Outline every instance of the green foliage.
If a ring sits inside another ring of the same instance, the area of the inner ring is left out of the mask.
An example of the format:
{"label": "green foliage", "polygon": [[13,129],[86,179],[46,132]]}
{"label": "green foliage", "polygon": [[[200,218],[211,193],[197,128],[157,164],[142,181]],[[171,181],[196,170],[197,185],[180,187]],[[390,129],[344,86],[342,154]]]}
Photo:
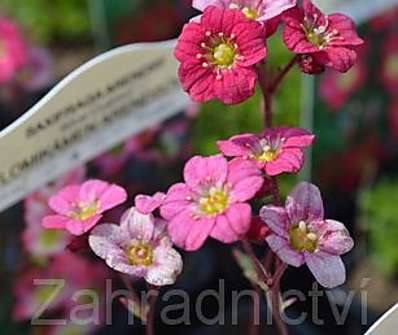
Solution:
{"label": "green foliage", "polygon": [[21,24],[32,36],[37,41],[43,43],[51,42],[58,38],[69,40],[80,38],[86,38],[89,34],[90,28],[89,15],[87,5],[87,1],[77,0],[25,0],[21,1],[11,0],[2,0],[1,5],[1,10]]}
{"label": "green foliage", "polygon": [[366,225],[369,235],[371,257],[380,270],[389,275],[396,275],[398,272],[398,249],[397,245],[398,229],[398,180],[384,180],[376,185],[370,190],[364,193],[361,198],[361,216]]}

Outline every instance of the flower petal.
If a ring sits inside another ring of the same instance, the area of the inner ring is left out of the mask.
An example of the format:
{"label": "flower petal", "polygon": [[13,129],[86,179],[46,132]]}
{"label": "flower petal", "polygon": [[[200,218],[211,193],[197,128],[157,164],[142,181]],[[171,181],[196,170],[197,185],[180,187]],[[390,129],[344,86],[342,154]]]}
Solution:
{"label": "flower petal", "polygon": [[292,249],[286,239],[274,234],[267,236],[266,241],[273,252],[277,254],[280,259],[284,262],[290,265],[297,267],[301,266],[304,262],[304,256],[300,253]]}
{"label": "flower petal", "polygon": [[235,231],[232,227],[230,223],[225,215],[218,215],[216,219],[216,223],[211,232],[210,235],[212,238],[227,244],[232,243],[238,240],[239,238],[238,234]]}
{"label": "flower petal", "polygon": [[79,195],[80,201],[91,203],[99,199],[103,193],[107,188],[109,184],[108,183],[101,180],[88,180],[81,185]]}
{"label": "flower petal", "polygon": [[331,220],[325,220],[326,222],[320,236],[319,241],[319,248],[324,251],[334,255],[341,255],[351,250],[354,246],[354,242],[345,226],[341,223],[337,221]]}
{"label": "flower petal", "polygon": [[135,207],[132,207],[124,213],[121,219],[120,227],[124,232],[130,236],[130,239],[136,239],[145,241],[149,241],[152,239],[154,231],[154,219],[152,215],[146,215],[139,212]]}
{"label": "flower petal", "polygon": [[213,185],[217,183],[222,183],[226,180],[228,167],[227,160],[221,155],[216,155],[207,157],[196,156],[190,159],[186,164],[184,168],[184,179],[189,186],[193,189],[201,192],[203,187],[209,185]]}
{"label": "flower petal", "polygon": [[257,167],[255,163],[249,160],[239,159],[241,158],[236,158],[229,162],[228,163],[228,175],[227,180],[231,185],[231,192],[232,200],[242,202],[252,199],[256,193],[260,190],[263,184],[264,180],[261,174],[261,172]]}
{"label": "flower petal", "polygon": [[327,288],[333,288],[340,285],[344,283],[346,278],[346,273],[344,264],[341,259],[341,257],[322,252],[317,252],[311,254],[307,253],[305,256],[305,260],[309,268],[318,282],[323,286]]}
{"label": "flower petal", "polygon": [[286,202],[286,209],[290,219],[291,223],[297,223],[302,220],[308,223],[312,221],[323,220],[324,214],[323,204],[319,188],[312,184],[305,182],[301,182],[291,191],[287,197]]}
{"label": "flower petal", "polygon": [[71,185],[67,186],[49,199],[48,203],[50,208],[59,214],[68,215],[74,210],[72,204],[79,201],[79,193],[80,187],[77,185]]}
{"label": "flower petal", "polygon": [[215,223],[215,220],[210,218],[193,218],[192,213],[190,209],[186,209],[173,218],[168,224],[168,231],[171,238],[174,244],[185,250],[192,251],[199,249],[203,245],[205,241],[208,237]]}
{"label": "flower petal", "polygon": [[102,212],[110,209],[119,205],[127,200],[127,194],[124,188],[121,187],[117,185],[113,184],[106,188],[103,193],[100,197],[99,200],[100,208],[100,212]]}
{"label": "flower petal", "polygon": [[225,214],[232,228],[240,238],[241,237],[246,234],[250,227],[251,221],[251,205],[244,203],[237,203],[229,206]]}
{"label": "flower petal", "polygon": [[265,224],[267,226],[276,234],[287,239],[288,238],[289,220],[288,214],[284,208],[270,205],[262,207],[259,214],[261,218]]}
{"label": "flower petal", "polygon": [[142,213],[145,214],[149,214],[161,206],[166,196],[163,192],[158,192],[153,195],[154,196],[142,195],[137,195],[135,198],[135,205],[137,209],[138,210]]}
{"label": "flower petal", "polygon": [[149,268],[145,276],[145,280],[149,283],[153,285],[158,286],[170,285],[174,284],[178,276],[182,270],[183,264],[181,256],[176,250],[170,247],[165,247],[159,246],[154,251],[154,261],[156,265]]}
{"label": "flower petal", "polygon": [[106,259],[107,256],[116,250],[120,249],[126,239],[129,240],[129,236],[124,233],[118,225],[112,224],[102,224],[95,227],[90,234],[88,241],[89,244],[94,253],[101,258]]}
{"label": "flower petal", "polygon": [[255,87],[257,79],[257,74],[254,68],[250,67],[251,68],[241,67],[236,65],[231,69],[226,69],[221,71],[221,75],[220,79],[216,79],[213,84],[215,94],[217,98],[225,104],[237,104],[242,102],[253,95],[255,92]]}
{"label": "flower petal", "polygon": [[192,199],[193,193],[190,188],[186,184],[182,183],[178,183],[171,186],[167,193],[166,197],[160,209],[161,216],[166,220],[170,220],[185,209],[190,206],[191,201],[187,199]]}
{"label": "flower petal", "polygon": [[83,221],[81,220],[70,219],[70,220],[66,222],[66,224],[65,228],[73,235],[78,236],[83,234],[87,232],[92,228],[101,220],[102,216],[103,215],[95,215]]}
{"label": "flower petal", "polygon": [[45,216],[42,221],[42,227],[49,229],[65,229],[67,222],[71,220],[70,218],[65,216],[59,215],[47,215],[49,216]]}

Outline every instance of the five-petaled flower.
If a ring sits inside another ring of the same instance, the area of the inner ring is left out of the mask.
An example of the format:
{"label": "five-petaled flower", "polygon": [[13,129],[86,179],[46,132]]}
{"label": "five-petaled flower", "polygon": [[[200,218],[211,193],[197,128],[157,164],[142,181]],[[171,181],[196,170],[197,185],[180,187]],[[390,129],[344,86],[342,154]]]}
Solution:
{"label": "five-petaled flower", "polygon": [[48,203],[51,209],[57,213],[56,215],[49,215],[43,218],[42,225],[44,228],[59,229],[65,229],[74,235],[81,235],[89,231],[102,217],[102,213],[126,201],[127,197],[127,193],[122,187],[99,180],[89,180],[80,185],[69,185],[50,198]]}
{"label": "five-petaled flower", "polygon": [[224,155],[232,157],[240,157],[244,159],[248,159],[256,162],[257,166],[265,171],[267,175],[274,176],[285,172],[292,173],[298,172],[302,167],[304,160],[304,155],[303,150],[314,142],[315,136],[303,129],[299,128],[278,127],[276,128],[267,128],[260,135],[252,134],[243,134],[234,136],[227,140],[217,142],[219,149]]}
{"label": "five-petaled flower", "polygon": [[322,67],[331,67],[341,72],[345,72],[352,67],[356,59],[356,53],[355,48],[363,43],[363,40],[357,36],[354,22],[348,17],[342,14],[337,14],[325,15],[308,0],[303,0],[303,6],[290,9],[282,14],[282,19],[285,23],[285,27],[283,33],[283,39],[288,48],[295,53],[301,55],[298,62],[304,62],[302,68],[309,74],[313,68],[314,73],[319,73]]}
{"label": "five-petaled flower", "polygon": [[165,221],[159,219],[155,219],[151,214],[147,215],[141,213],[132,206],[122,217],[120,225],[112,224],[102,224],[95,227],[90,234],[89,239],[89,245],[96,255],[104,259],[108,266],[117,271],[139,278],[143,278],[150,284],[156,286],[170,285],[174,283],[177,277],[182,272],[182,259],[180,255],[176,250],[172,248],[172,244],[166,233]]}
{"label": "five-petaled flower", "polygon": [[324,219],[324,212],[322,200],[319,189],[313,184],[302,182],[291,191],[287,198],[285,207],[265,206],[260,210],[260,215],[272,232],[266,239],[269,246],[278,256],[281,260],[290,265],[298,267],[306,263],[318,282],[325,287],[331,288],[342,284],[345,280],[345,268],[340,256],[350,250],[353,246],[353,241],[344,225],[337,221]]}
{"label": "five-petaled flower", "polygon": [[194,101],[203,102],[216,98],[227,104],[235,104],[243,101],[254,94],[257,77],[255,65],[266,57],[266,48],[262,25],[254,20],[248,20],[239,9],[225,9],[217,7],[208,6],[201,17],[200,22],[191,22],[185,25],[179,38],[174,52],[177,59],[181,62],[178,72],[183,89],[188,92]]}
{"label": "five-petaled flower", "polygon": [[220,155],[207,157],[195,156],[186,163],[184,170],[184,177],[185,183],[179,183],[174,185],[169,189],[165,199],[160,208],[161,215],[168,221],[168,231],[174,243],[185,250],[198,250],[209,236],[225,243],[232,243],[243,237],[250,228],[251,216],[251,207],[246,201],[250,200],[262,186],[263,180],[260,170],[251,161],[238,159],[228,161]]}

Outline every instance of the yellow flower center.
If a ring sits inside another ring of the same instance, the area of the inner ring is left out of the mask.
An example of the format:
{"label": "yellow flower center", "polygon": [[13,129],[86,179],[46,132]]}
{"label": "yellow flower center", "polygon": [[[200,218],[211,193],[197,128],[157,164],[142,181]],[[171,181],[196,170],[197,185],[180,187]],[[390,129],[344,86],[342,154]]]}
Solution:
{"label": "yellow flower center", "polygon": [[318,236],[313,232],[308,229],[307,225],[304,221],[300,221],[299,224],[295,225],[290,228],[289,234],[289,238],[291,246],[294,249],[301,252],[304,251],[312,253],[316,251],[318,242]]}
{"label": "yellow flower center", "polygon": [[131,245],[128,249],[126,253],[127,253],[128,260],[131,265],[136,266],[148,266],[152,265],[153,261],[153,247],[148,243],[146,243],[142,241],[137,242],[139,241],[134,240]]}
{"label": "yellow flower center", "polygon": [[209,216],[211,216],[223,213],[228,206],[229,198],[227,192],[223,189],[212,187],[207,195],[200,198],[199,205],[201,212]]}
{"label": "yellow flower center", "polygon": [[260,140],[261,151],[253,154],[251,157],[260,162],[268,162],[272,161],[276,159],[279,153],[278,146],[274,147],[270,145],[268,141],[264,139]]}
{"label": "yellow flower center", "polygon": [[97,202],[93,202],[95,203],[85,204],[79,204],[74,211],[71,216],[75,219],[84,221],[92,217],[97,214],[98,210],[98,206],[99,207]]}
{"label": "yellow flower center", "polygon": [[269,162],[274,160],[277,156],[277,151],[275,150],[269,149],[264,151],[259,155],[255,156],[255,159],[260,162]]}
{"label": "yellow flower center", "polygon": [[231,67],[234,62],[236,53],[235,50],[234,46],[227,42],[222,42],[214,47],[213,50],[212,56],[213,60],[213,64],[214,64],[221,67]]}
{"label": "yellow flower center", "polygon": [[244,7],[242,10],[243,14],[247,17],[246,18],[253,20],[257,19],[258,15],[258,13],[256,9],[248,7]]}
{"label": "yellow flower center", "polygon": [[313,14],[313,18],[305,16],[304,22],[301,26],[305,34],[308,41],[312,44],[316,46],[320,49],[322,49],[328,45],[332,41],[338,39],[343,39],[339,34],[339,32],[335,29],[330,31],[329,26],[329,21],[327,16],[324,17],[324,23],[320,24],[319,20],[320,18],[317,14]]}

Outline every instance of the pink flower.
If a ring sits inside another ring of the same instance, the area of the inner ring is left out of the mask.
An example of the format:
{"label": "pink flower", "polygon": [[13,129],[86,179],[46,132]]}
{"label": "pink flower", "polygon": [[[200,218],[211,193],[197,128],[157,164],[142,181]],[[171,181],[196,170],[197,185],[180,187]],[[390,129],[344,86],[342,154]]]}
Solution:
{"label": "pink flower", "polygon": [[303,8],[296,7],[285,12],[282,16],[285,26],[283,33],[283,39],[288,48],[295,53],[307,56],[306,61],[310,60],[315,64],[324,67],[331,67],[341,72],[346,72],[354,63],[356,59],[356,53],[353,48],[362,44],[363,40],[357,36],[354,22],[348,17],[342,14],[337,14],[325,15],[308,0],[303,0]]}
{"label": "pink flower", "polygon": [[17,70],[25,64],[27,60],[27,52],[25,43],[21,34],[19,30],[15,24],[11,21],[3,17],[0,17],[0,84],[6,83],[12,79]]}
{"label": "pink flower", "polygon": [[188,92],[193,101],[204,102],[216,98],[227,104],[235,104],[243,101],[254,94],[257,75],[255,65],[265,58],[266,50],[262,25],[255,21],[249,20],[238,10],[233,10],[210,6],[206,8],[199,22],[191,22],[186,24],[178,40],[174,56],[181,62],[178,73],[184,90]]}
{"label": "pink flower", "polygon": [[165,227],[165,223],[161,220],[155,220],[151,214],[147,215],[140,213],[133,206],[123,215],[120,225],[110,224],[101,224],[94,228],[89,237],[89,245],[96,255],[104,259],[107,265],[116,271],[128,274],[135,277],[143,278],[150,284],[158,286],[170,285],[174,283],[177,277],[182,272],[182,260],[180,254],[173,248],[169,238],[166,234]]}
{"label": "pink flower", "polygon": [[384,42],[382,49],[382,60],[381,75],[382,83],[386,90],[392,94],[395,95],[398,90],[398,34],[394,35],[390,35]]}
{"label": "pink flower", "polygon": [[296,173],[302,168],[304,161],[304,155],[303,150],[314,142],[315,136],[303,129],[297,128],[277,127],[279,128],[267,128],[260,135],[252,134],[243,134],[234,136],[227,140],[217,142],[218,147],[223,154],[230,157],[239,157],[253,161],[257,164],[258,168],[262,169],[270,176],[274,176],[285,172],[292,173]]}
{"label": "pink flower", "polygon": [[44,229],[41,225],[42,219],[46,216],[52,214],[47,204],[50,196],[64,187],[69,184],[73,184],[82,182],[85,175],[85,171],[84,167],[79,167],[69,172],[55,181],[27,196],[24,202],[24,216],[26,227],[22,233],[22,241],[25,249],[32,257],[45,257],[57,254],[63,251],[70,242],[70,235],[66,232]]}
{"label": "pink flower", "polygon": [[195,156],[186,163],[184,170],[184,177],[185,183],[179,183],[172,186],[168,191],[166,198],[160,208],[161,215],[168,221],[168,231],[174,243],[185,250],[198,250],[209,236],[225,243],[231,243],[244,236],[250,227],[251,217],[251,208],[247,201],[251,199],[261,187],[264,182],[260,172],[252,162],[236,159],[229,162],[220,155],[207,157]]}
{"label": "pink flower", "polygon": [[82,235],[91,229],[102,217],[102,213],[126,201],[127,197],[126,191],[122,188],[113,184],[111,185],[106,182],[98,180],[90,180],[80,185],[71,185],[66,187],[55,195],[51,197],[48,203],[51,209],[58,213],[55,215],[48,215],[43,219],[42,224],[44,228],[65,229],[74,235]]}
{"label": "pink flower", "polygon": [[280,15],[284,11],[295,6],[296,4],[296,0],[193,0],[192,6],[197,9],[203,12],[207,7],[212,6],[216,6],[225,9],[237,9],[241,10],[244,15],[249,19],[258,20],[256,21],[265,22]]}
{"label": "pink flower", "polygon": [[291,191],[287,198],[285,207],[265,206],[260,210],[260,215],[272,232],[266,239],[269,246],[283,262],[296,267],[306,263],[318,282],[325,287],[331,288],[342,284],[345,280],[345,268],[340,256],[353,248],[353,241],[344,225],[337,221],[324,219],[324,212],[322,200],[319,189],[313,184],[302,182]]}

